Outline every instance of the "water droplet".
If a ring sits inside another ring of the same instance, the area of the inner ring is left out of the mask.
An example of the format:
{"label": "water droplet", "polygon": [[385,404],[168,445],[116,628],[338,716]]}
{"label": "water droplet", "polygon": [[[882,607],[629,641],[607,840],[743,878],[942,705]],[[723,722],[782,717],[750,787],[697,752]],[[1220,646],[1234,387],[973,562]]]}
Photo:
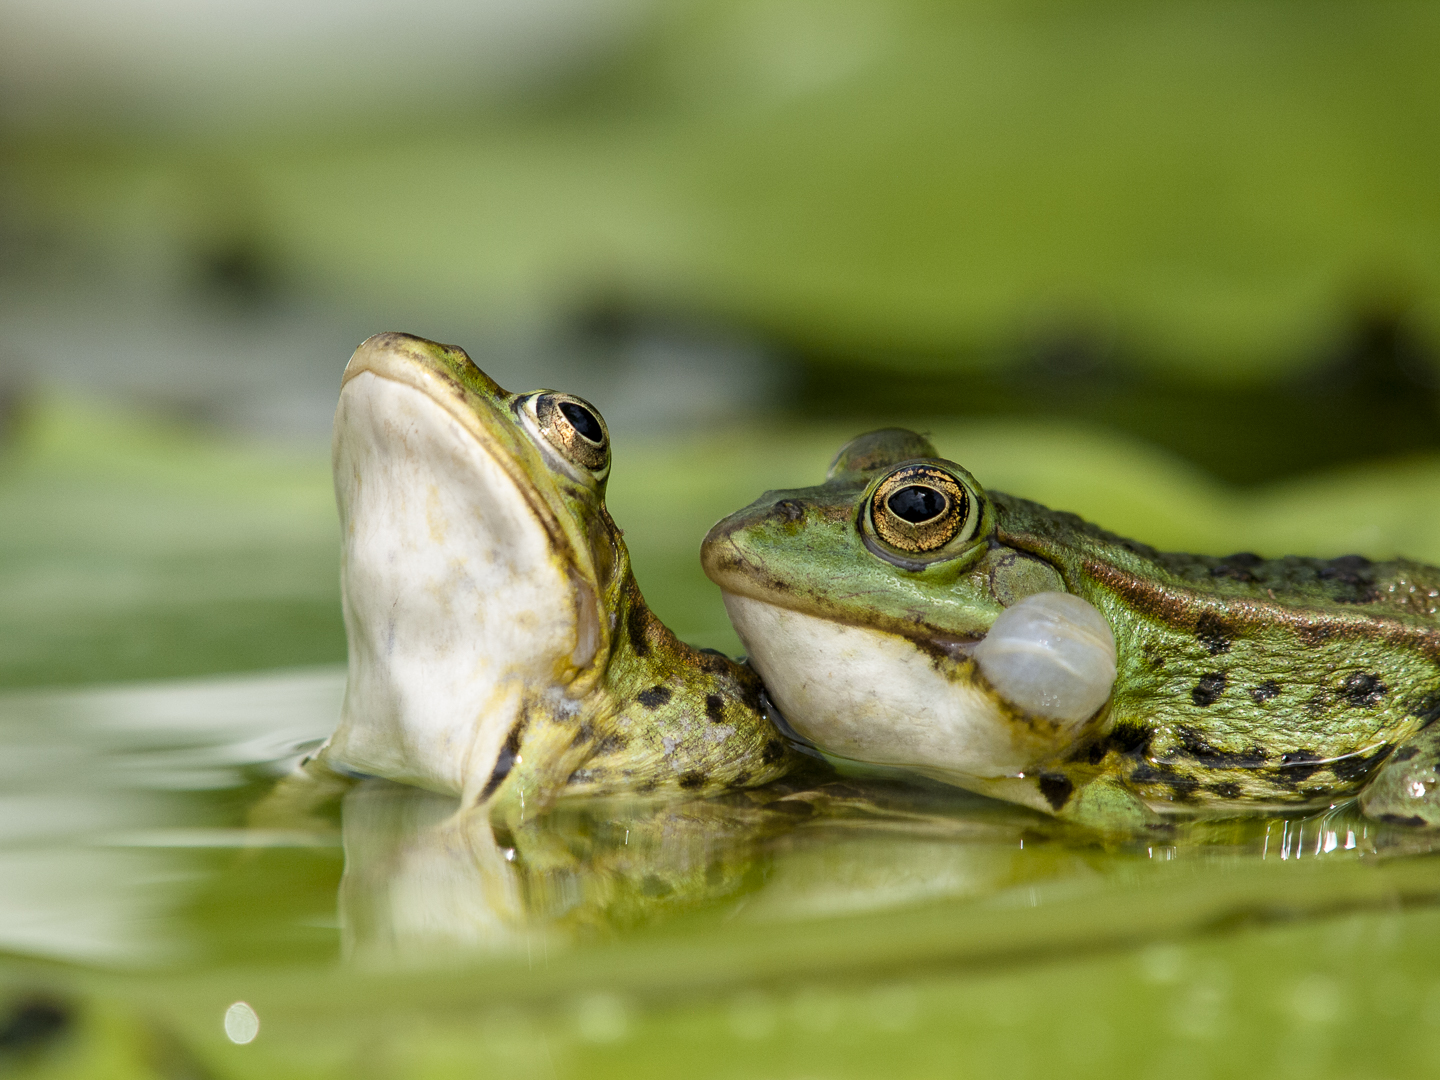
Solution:
{"label": "water droplet", "polygon": [[224,1019],[224,1029],[227,1036],[234,1044],[247,1044],[254,1040],[258,1034],[260,1024],[257,1014],[249,1004],[243,1001],[237,1001],[227,1008]]}

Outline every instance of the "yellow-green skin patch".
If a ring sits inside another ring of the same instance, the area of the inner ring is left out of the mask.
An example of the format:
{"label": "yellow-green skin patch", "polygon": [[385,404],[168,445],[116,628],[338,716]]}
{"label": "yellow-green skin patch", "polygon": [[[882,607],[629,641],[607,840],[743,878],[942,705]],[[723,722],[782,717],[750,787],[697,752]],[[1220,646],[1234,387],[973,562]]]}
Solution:
{"label": "yellow-green skin patch", "polygon": [[903,461],[933,460],[974,483],[964,469],[938,459],[926,439],[894,428],[857,439],[842,450],[827,482],[817,487],[770,492],[712,529],[703,549],[707,572],[726,589],[806,614],[903,635],[933,653],[935,664],[959,679],[976,679],[967,647],[983,637],[1000,611],[1034,591],[1065,590],[1095,605],[1111,623],[1119,668],[1111,697],[1076,739],[1022,777],[992,778],[967,786],[1058,813],[1113,817],[1125,799],[1165,813],[1318,806],[1357,795],[1396,757],[1377,787],[1403,794],[1361,802],[1373,816],[1431,824],[1440,818],[1421,782],[1393,770],[1436,772],[1426,728],[1440,713],[1440,569],[1404,560],[1218,557],[1165,553],[1106,532],[1077,517],[973,485],[984,504],[981,526],[964,549],[920,569],[906,569],[877,556],[861,539],[861,514],[878,478]]}

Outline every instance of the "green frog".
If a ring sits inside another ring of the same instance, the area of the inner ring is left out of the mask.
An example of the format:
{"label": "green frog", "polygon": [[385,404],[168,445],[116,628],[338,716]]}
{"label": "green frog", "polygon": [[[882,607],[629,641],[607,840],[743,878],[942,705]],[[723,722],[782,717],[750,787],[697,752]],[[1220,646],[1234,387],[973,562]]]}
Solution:
{"label": "green frog", "polygon": [[364,341],[345,369],[334,429],[333,468],[342,532],[342,592],[349,651],[347,687],[339,727],[306,768],[311,775],[378,776],[461,797],[463,808],[483,807],[496,822],[521,823],[562,796],[654,791],[702,795],[764,783],[786,772],[795,760],[766,713],[755,672],[718,653],[683,644],[648,609],[636,583],[621,534],[604,505],[612,448],[600,411],[574,395],[550,391],[516,394],[503,390],[459,348],[390,332]]}
{"label": "green frog", "polygon": [[1385,821],[1440,826],[1440,618],[1440,569],[1404,560],[1222,557],[1164,553],[1021,498],[989,491],[915,432],[888,428],[847,442],[820,486],[771,492],[714,526],[702,545],[702,562],[782,717],[798,738],[836,757],[912,769],[963,787],[1085,823],[1148,823],[1177,813],[1286,812],[1324,806],[1358,795],[1363,812]]}

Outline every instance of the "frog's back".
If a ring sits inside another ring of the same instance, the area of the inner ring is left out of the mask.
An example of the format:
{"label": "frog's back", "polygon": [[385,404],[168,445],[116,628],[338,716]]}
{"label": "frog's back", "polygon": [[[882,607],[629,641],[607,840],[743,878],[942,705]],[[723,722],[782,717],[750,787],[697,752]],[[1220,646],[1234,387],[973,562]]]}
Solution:
{"label": "frog's back", "polygon": [[1026,501],[994,493],[1001,541],[1044,558],[1058,568],[1069,589],[1100,607],[1113,625],[1119,654],[1119,674],[1104,732],[1074,755],[1085,764],[1122,777],[1153,805],[1202,807],[1219,803],[1314,804],[1355,794],[1399,744],[1440,714],[1440,569],[1408,560],[1377,562],[1353,555],[1327,560],[1295,556],[1267,559],[1248,553],[1219,557],[1162,552]]}

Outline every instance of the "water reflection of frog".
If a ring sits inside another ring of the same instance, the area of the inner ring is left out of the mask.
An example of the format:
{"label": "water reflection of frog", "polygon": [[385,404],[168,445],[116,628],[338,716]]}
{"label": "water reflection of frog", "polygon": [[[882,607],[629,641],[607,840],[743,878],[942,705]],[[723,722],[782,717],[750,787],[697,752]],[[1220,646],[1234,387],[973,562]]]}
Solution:
{"label": "water reflection of frog", "polygon": [[456,813],[456,799],[375,779],[350,788],[341,805],[346,870],[338,893],[343,952],[353,962],[384,967],[462,958],[467,953],[511,954],[602,939],[689,913],[715,912],[726,921],[787,922],[822,915],[895,908],[936,899],[988,895],[1023,882],[1093,875],[1082,854],[1048,843],[1028,812],[991,803],[999,812],[895,782],[846,783],[803,770],[773,784],[705,799],[610,798],[566,800],[512,828],[495,824],[483,813]]}
{"label": "water reflection of frog", "polygon": [[569,800],[512,828],[495,826],[483,815],[457,813],[454,798],[372,779],[348,791],[342,805],[346,871],[338,895],[344,954],[357,962],[387,965],[429,960],[462,952],[511,953],[542,944],[562,944],[600,938],[737,895],[757,883],[763,869],[756,860],[760,842],[794,818],[763,807],[779,793],[752,804],[745,795],[716,799]]}
{"label": "water reflection of frog", "polygon": [[361,345],[346,368],[335,422],[334,475],[342,528],[342,584],[349,651],[349,679],[340,723],[317,762],[343,774],[380,776],[463,797],[464,805],[486,804],[507,821],[541,809],[560,794],[663,791],[703,794],[764,783],[782,774],[794,760],[763,711],[755,673],[723,656],[684,645],[648,611],[634,580],[625,545],[603,502],[611,448],[601,414],[578,397],[547,391],[518,395],[505,392],[459,349],[400,334],[380,334]]}
{"label": "water reflection of frog", "polygon": [[712,529],[702,559],[775,702],[798,734],[838,756],[913,767],[971,789],[1081,820],[1145,820],[1156,812],[1312,807],[1357,795],[1370,816],[1419,824],[1440,824],[1436,761],[1440,748],[1440,570],[1414,562],[1169,554],[1111,535],[1073,516],[983,488],[918,434],[890,428],[848,442],[819,487],[770,492]]}

